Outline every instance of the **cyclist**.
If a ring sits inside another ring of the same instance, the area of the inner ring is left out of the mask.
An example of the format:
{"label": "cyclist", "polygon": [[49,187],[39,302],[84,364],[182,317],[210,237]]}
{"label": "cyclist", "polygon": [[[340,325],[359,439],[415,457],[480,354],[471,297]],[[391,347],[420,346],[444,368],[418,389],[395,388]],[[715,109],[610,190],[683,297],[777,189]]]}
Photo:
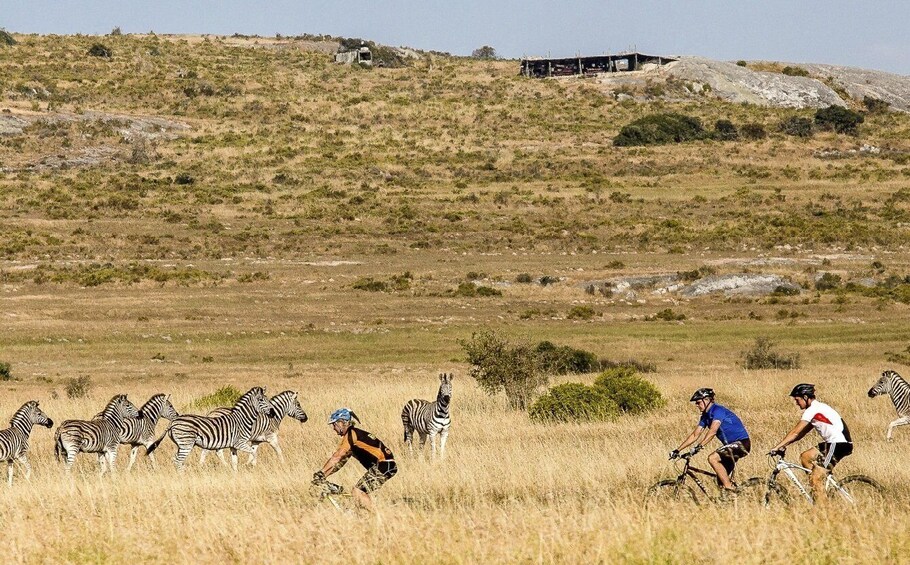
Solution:
{"label": "cyclist", "polygon": [[695,455],[716,436],[723,445],[708,456],[708,461],[717,476],[718,483],[724,489],[724,493],[735,493],[736,489],[730,477],[738,460],[747,455],[751,449],[751,441],[742,421],[730,410],[714,401],[716,393],[710,388],[698,388],[690,399],[702,413],[700,419],[694,430],[679,446],[670,453],[670,460],[679,457],[681,451],[694,444],[689,454]]}
{"label": "cyclist", "polygon": [[372,511],[373,506],[369,493],[374,492],[398,472],[392,453],[383,442],[370,433],[354,426],[353,421],[360,423],[359,418],[349,408],[341,408],[332,413],[328,422],[342,439],[338,448],[321,469],[314,474],[312,483],[318,485],[324,482],[327,477],[342,468],[352,455],[368,470],[356,484],[352,494],[355,501],[363,508]]}
{"label": "cyclist", "polygon": [[832,407],[817,400],[815,394],[815,385],[806,383],[802,383],[795,386],[790,393],[796,404],[803,412],[800,420],[792,430],[770,451],[769,455],[783,455],[787,446],[801,439],[814,427],[824,441],[800,454],[801,466],[810,469],[810,481],[815,501],[819,502],[824,500],[824,485],[827,475],[839,461],[853,452],[853,445],[849,430],[843,419]]}

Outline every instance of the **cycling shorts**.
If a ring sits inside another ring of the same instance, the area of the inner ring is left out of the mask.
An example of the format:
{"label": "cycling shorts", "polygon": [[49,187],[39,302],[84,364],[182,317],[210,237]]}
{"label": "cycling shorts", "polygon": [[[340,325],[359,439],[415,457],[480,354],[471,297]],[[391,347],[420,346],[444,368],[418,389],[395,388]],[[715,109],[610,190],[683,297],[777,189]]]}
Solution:
{"label": "cycling shorts", "polygon": [[820,454],[817,459],[817,464],[825,469],[830,470],[842,459],[853,453],[853,444],[849,442],[844,442],[831,444],[823,442],[816,445]]}
{"label": "cycling shorts", "polygon": [[370,493],[376,491],[397,473],[397,466],[394,460],[380,461],[368,469],[361,479],[356,483],[355,487],[365,493]]}
{"label": "cycling shorts", "polygon": [[716,450],[721,459],[721,463],[724,467],[728,474],[732,473],[736,462],[750,453],[751,447],[751,442],[749,438],[745,439],[736,441],[724,445]]}

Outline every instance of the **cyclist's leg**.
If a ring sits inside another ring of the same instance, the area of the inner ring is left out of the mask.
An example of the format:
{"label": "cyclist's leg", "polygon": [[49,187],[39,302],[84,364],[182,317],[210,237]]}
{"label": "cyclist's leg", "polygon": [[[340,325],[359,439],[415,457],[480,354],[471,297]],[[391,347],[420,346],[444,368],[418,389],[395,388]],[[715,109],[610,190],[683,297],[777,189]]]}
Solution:
{"label": "cyclist's leg", "polygon": [[[718,481],[723,488],[728,489],[733,489],[733,485],[729,475],[730,471],[732,471],[732,460],[727,457],[722,457],[719,451],[713,451],[708,457],[708,461],[711,467],[716,474]],[[726,463],[729,460],[731,469],[728,470]]]}
{"label": "cyclist's leg", "polygon": [[737,441],[723,446],[710,455],[708,459],[713,469],[718,476],[718,481],[723,488],[730,489],[735,488],[732,481],[732,475],[737,461],[744,456],[748,455],[751,445],[748,439]]}
{"label": "cyclist's leg", "polygon": [[811,448],[803,452],[800,456],[800,461],[802,466],[810,469],[809,481],[814,500],[819,503],[825,499],[825,483],[828,472],[823,465],[818,464],[819,458],[827,454],[828,451],[826,443],[821,443],[816,447]]}

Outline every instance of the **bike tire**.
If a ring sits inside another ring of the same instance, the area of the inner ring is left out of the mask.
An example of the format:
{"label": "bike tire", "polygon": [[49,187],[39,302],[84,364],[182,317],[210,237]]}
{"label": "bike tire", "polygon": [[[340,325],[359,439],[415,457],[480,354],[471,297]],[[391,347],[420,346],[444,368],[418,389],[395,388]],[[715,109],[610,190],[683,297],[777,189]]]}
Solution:
{"label": "bike tire", "polygon": [[840,499],[858,505],[869,505],[867,504],[879,505],[885,501],[885,490],[876,480],[864,475],[850,475],[838,481],[841,488],[849,495],[850,499],[847,498],[841,490],[831,488],[828,492],[829,499]]}
{"label": "bike tire", "polygon": [[752,477],[737,485],[739,490],[738,499],[759,503],[764,503],[766,493],[765,488],[767,483],[766,479],[759,477]]}
{"label": "bike tire", "polygon": [[776,481],[769,484],[766,479],[761,479],[756,477],[765,488],[761,502],[766,507],[786,505],[790,504],[791,498],[790,493],[780,484]]}
{"label": "bike tire", "polygon": [[652,502],[665,501],[677,501],[692,502],[698,505],[699,501],[696,493],[690,485],[682,484],[672,479],[666,479],[660,481],[648,488],[647,495],[647,499]]}

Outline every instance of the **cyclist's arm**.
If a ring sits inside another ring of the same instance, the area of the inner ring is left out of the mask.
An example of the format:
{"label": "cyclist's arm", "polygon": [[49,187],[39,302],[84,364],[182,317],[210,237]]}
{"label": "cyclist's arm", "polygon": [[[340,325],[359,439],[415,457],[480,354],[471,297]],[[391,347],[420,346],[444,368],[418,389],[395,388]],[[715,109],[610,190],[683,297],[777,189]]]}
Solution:
{"label": "cyclist's arm", "polygon": [[809,432],[812,427],[810,422],[800,420],[796,425],[785,437],[780,443],[771,450],[774,451],[782,449],[795,442],[801,439]]}
{"label": "cyclist's arm", "polygon": [[696,441],[699,436],[705,431],[705,428],[699,425],[692,432],[683,442],[676,450],[681,452]]}
{"label": "cyclist's arm", "polygon": [[717,434],[721,425],[721,420],[713,420],[710,425],[703,437],[699,440],[698,445],[703,447],[711,441]]}
{"label": "cyclist's arm", "polygon": [[336,452],[335,452],[325,464],[321,470],[326,477],[334,473],[343,467],[352,454],[351,448],[347,442],[343,442]]}

